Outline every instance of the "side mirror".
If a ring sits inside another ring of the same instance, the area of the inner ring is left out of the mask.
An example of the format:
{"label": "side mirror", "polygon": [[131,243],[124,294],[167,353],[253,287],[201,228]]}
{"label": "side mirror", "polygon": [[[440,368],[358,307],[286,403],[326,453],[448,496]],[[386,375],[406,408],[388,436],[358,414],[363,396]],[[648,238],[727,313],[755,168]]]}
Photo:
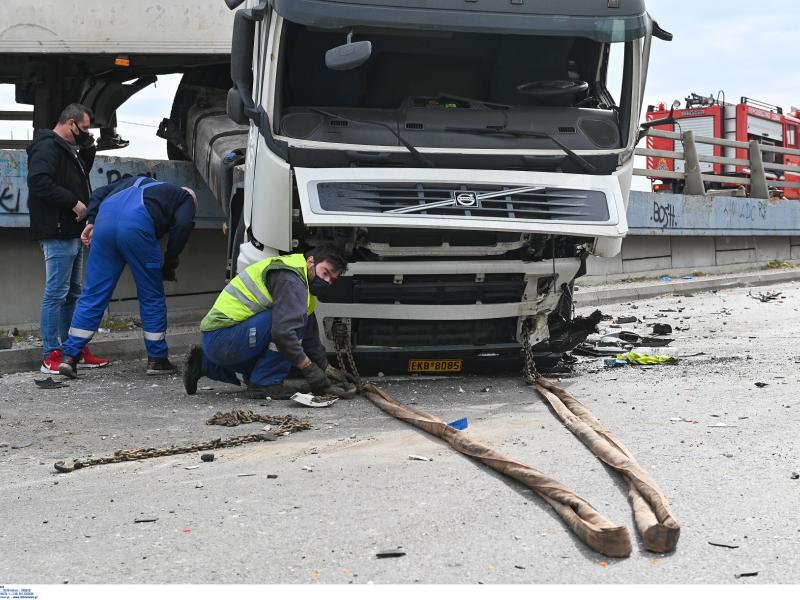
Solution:
{"label": "side mirror", "polygon": [[675,106],[673,105],[670,109],[668,116],[663,118],[644,122],[640,124],[640,130],[637,137],[637,145],[646,134],[650,128],[663,125],[673,124],[677,123],[674,117]]}
{"label": "side mirror", "polygon": [[673,34],[661,28],[657,22],[653,20],[652,25],[652,33],[655,38],[668,42],[673,40]]}
{"label": "side mirror", "polygon": [[240,125],[245,125],[249,124],[249,120],[244,111],[244,103],[238,89],[234,87],[228,90],[226,102],[226,112],[231,120]]}
{"label": "side mirror", "polygon": [[325,63],[328,69],[338,71],[342,71],[351,70],[362,65],[371,57],[372,51],[372,43],[369,41],[360,41],[358,42],[349,42],[343,45],[328,50],[325,55]]}

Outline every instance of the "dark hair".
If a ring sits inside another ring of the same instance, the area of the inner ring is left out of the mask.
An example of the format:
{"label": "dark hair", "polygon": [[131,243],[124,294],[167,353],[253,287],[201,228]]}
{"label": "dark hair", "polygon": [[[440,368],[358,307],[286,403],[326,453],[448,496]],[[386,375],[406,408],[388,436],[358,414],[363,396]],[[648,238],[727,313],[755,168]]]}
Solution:
{"label": "dark hair", "polygon": [[316,264],[320,263],[327,260],[335,270],[341,273],[345,272],[347,268],[347,261],[340,248],[332,244],[322,244],[305,252],[304,255],[306,258],[313,257]]}
{"label": "dark hair", "polygon": [[72,103],[63,109],[58,119],[58,124],[63,124],[72,118],[76,123],[83,120],[84,115],[88,115],[90,122],[93,118],[93,114],[91,110],[82,104],[76,103]]}

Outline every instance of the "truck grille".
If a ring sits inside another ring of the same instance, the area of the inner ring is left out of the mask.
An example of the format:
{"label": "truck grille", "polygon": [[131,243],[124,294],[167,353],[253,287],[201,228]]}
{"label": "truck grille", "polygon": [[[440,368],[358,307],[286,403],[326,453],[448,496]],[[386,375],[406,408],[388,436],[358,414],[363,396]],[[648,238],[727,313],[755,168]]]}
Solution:
{"label": "truck grille", "polygon": [[321,182],[316,186],[320,210],[327,212],[339,212],[402,215],[438,215],[456,217],[498,218],[519,220],[576,221],[604,222],[610,219],[606,197],[603,191],[570,189],[544,186],[472,185],[441,183],[414,183],[388,182],[384,183],[336,182]]}
{"label": "truck grille", "polygon": [[458,345],[475,346],[515,343],[517,318],[502,318],[502,319],[454,321],[416,321],[392,320],[353,319],[354,346],[419,347],[454,346]]}

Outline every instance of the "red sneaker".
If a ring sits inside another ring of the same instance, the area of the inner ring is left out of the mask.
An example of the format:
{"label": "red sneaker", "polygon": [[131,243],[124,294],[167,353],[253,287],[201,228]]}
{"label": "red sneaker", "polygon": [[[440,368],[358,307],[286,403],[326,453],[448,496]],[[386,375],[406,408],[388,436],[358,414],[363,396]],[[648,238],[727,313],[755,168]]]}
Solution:
{"label": "red sneaker", "polygon": [[96,368],[105,366],[109,364],[110,360],[106,358],[100,358],[93,355],[89,349],[88,343],[83,349],[78,365],[84,368]]}
{"label": "red sneaker", "polygon": [[62,349],[58,349],[52,351],[42,362],[40,369],[40,372],[47,374],[59,374],[59,368],[62,358]]}

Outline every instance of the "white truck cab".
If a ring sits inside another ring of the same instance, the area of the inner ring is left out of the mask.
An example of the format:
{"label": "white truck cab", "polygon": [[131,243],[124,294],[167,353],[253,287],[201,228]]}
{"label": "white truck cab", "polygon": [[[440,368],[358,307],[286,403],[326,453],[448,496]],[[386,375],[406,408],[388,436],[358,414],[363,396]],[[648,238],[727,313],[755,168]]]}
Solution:
{"label": "white truck cab", "polygon": [[[231,72],[234,85],[227,97],[227,112],[234,121],[250,126],[244,170],[243,239],[238,256],[239,269],[269,255],[304,250],[329,241],[341,246],[352,263],[316,310],[331,345],[335,323],[345,324],[358,363],[411,372],[485,368],[520,359],[520,342],[532,344],[542,365],[551,364],[574,343],[571,291],[588,255],[615,256],[627,231],[626,210],[652,34],[669,38],[649,17],[641,0],[599,2],[587,0],[553,3],[500,0],[273,0],[248,3],[235,14]],[[622,76],[618,89],[607,89],[608,72],[615,67]],[[620,58],[619,65],[610,66],[611,54]]]}

